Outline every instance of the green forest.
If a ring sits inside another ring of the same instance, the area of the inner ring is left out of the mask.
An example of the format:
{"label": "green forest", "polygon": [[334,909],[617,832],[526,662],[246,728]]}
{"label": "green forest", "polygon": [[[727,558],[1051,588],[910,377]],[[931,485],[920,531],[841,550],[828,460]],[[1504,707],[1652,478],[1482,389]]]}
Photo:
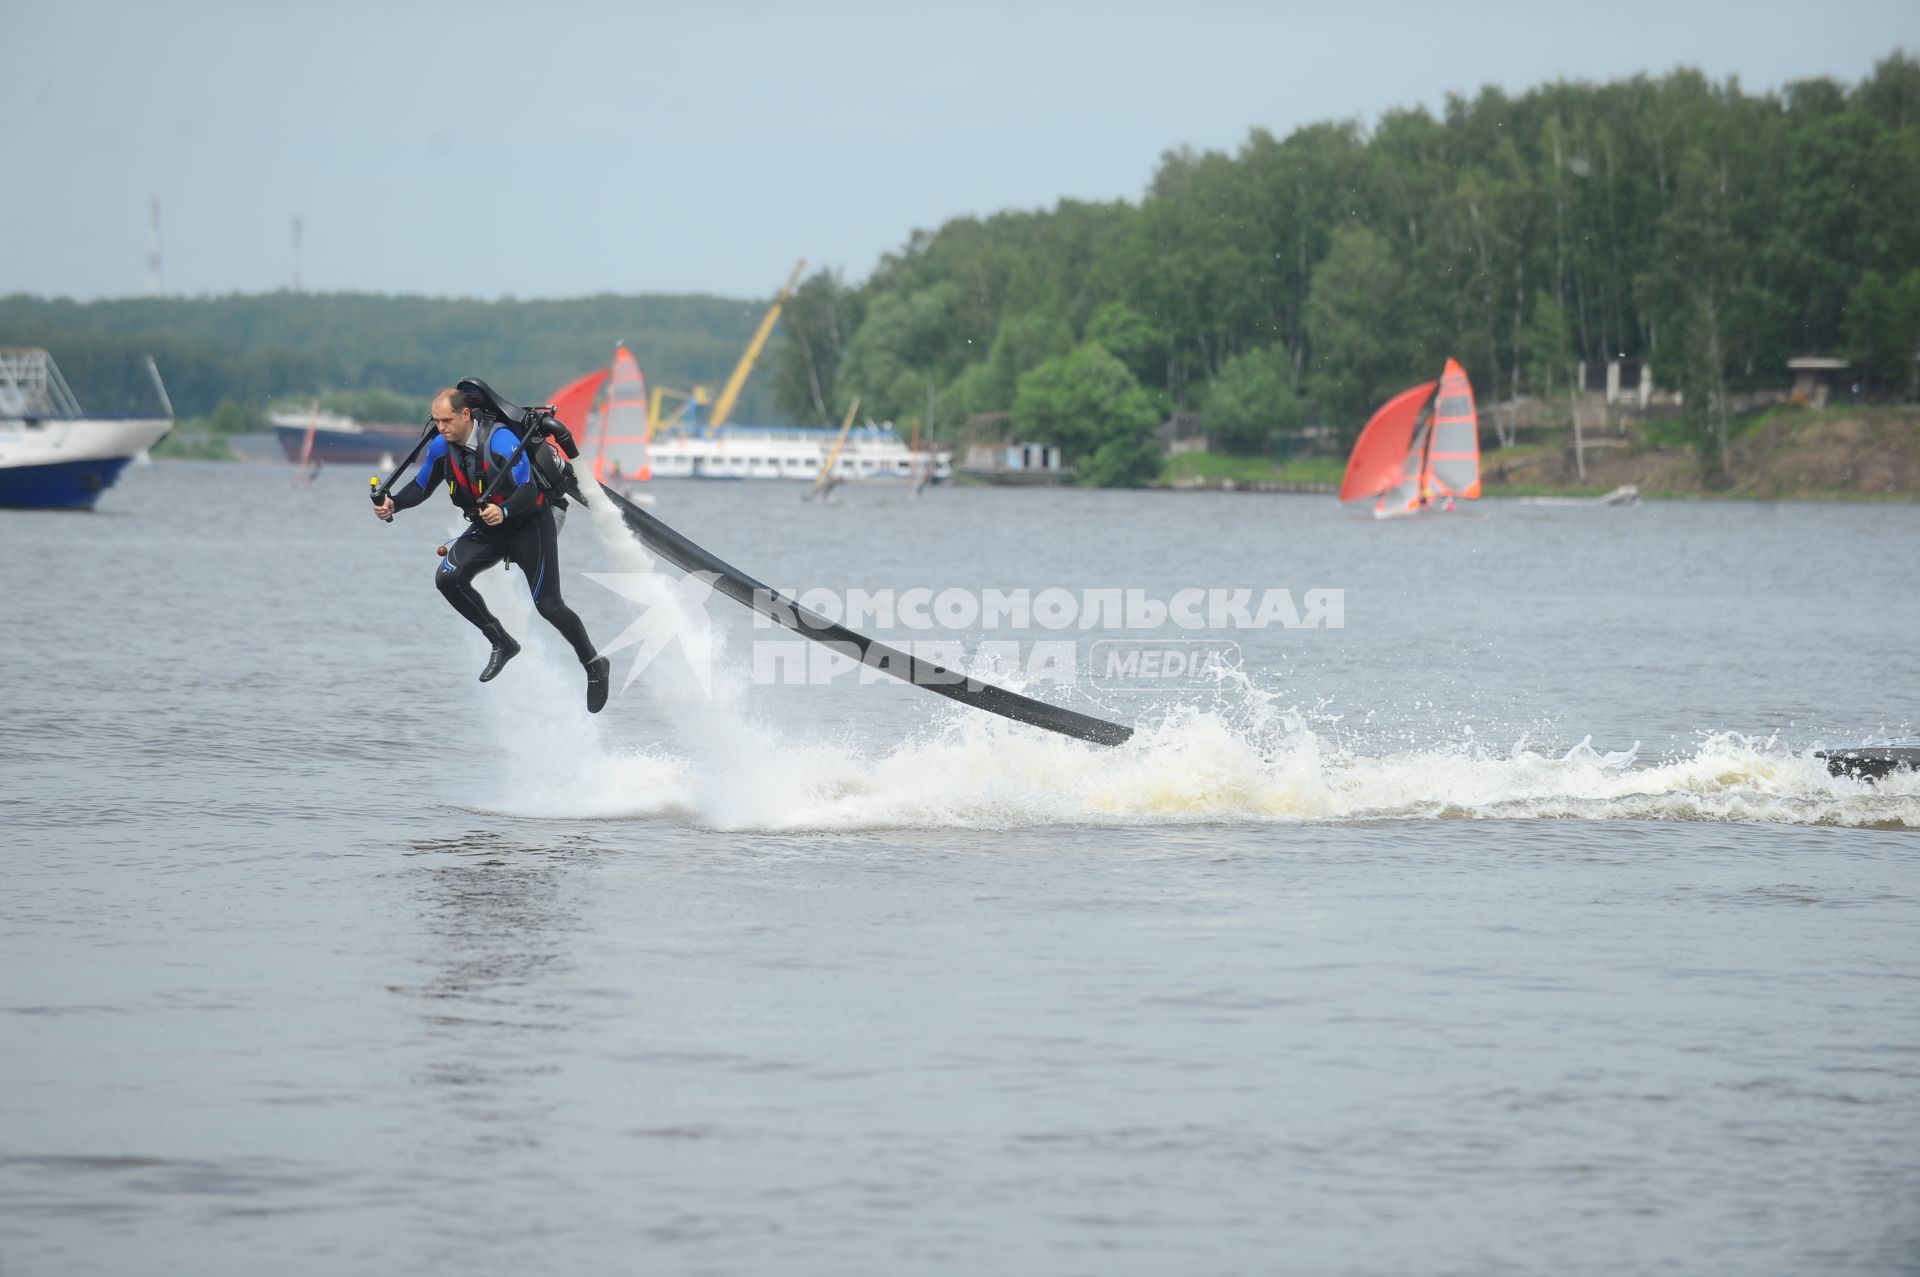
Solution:
{"label": "green forest", "polygon": [[[856,394],[865,413],[951,441],[996,431],[1060,442],[1088,484],[1141,484],[1160,470],[1153,428],[1174,412],[1197,413],[1215,451],[1261,457],[1308,422],[1349,440],[1381,399],[1460,358],[1485,402],[1564,389],[1578,361],[1647,360],[1659,385],[1684,391],[1690,442],[1725,453],[1729,393],[1786,382],[1786,360],[1801,353],[1846,356],[1870,399],[1913,399],[1920,334],[1920,60],[1895,52],[1856,86],[1815,78],[1756,95],[1689,70],[1604,84],[1552,83],[1512,97],[1494,88],[1377,120],[1316,122],[1281,138],[1255,129],[1236,153],[1167,152],[1141,198],[955,220],[912,236],[857,285],[820,271],[799,286],[735,419],[835,424]],[[631,345],[652,383],[680,388],[723,381],[768,303],[704,297],[596,297],[556,302],[288,294],[82,303],[17,296],[0,299],[0,343],[48,346],[91,411],[152,410],[143,356],[156,357],[181,415],[257,422],[263,404],[385,391],[415,402],[461,375],[480,374],[509,394],[532,400],[605,361],[617,340]]]}
{"label": "green forest", "polygon": [[1920,332],[1920,61],[1896,52],[1858,86],[1813,78],[1761,95],[1687,71],[1598,85],[1556,82],[1512,98],[1493,88],[1447,101],[1444,111],[1395,110],[1369,130],[1356,121],[1310,124],[1281,139],[1256,129],[1236,154],[1168,152],[1140,202],[1062,202],[1052,210],[960,219],[914,237],[857,287],[824,272],[806,279],[788,308],[773,370],[776,406],[796,419],[829,423],[855,393],[875,417],[927,420],[938,437],[958,438],[969,420],[1063,443],[1088,483],[1137,484],[1158,469],[1151,428],[1173,410],[1200,411],[1213,449],[1258,454],[1301,423],[1318,419],[1349,439],[1380,400],[1459,358],[1485,400],[1564,389],[1577,361],[1649,360],[1659,384],[1684,390],[1698,441],[1725,447],[1729,391],[1786,382],[1786,359],[1808,353],[1847,355],[1876,398],[1912,397]]}
{"label": "green forest", "polygon": [[[266,295],[78,302],[15,296],[0,298],[0,345],[34,345],[48,348],[85,409],[98,413],[153,412],[157,398],[143,360],[152,354],[182,417],[209,417],[222,402],[253,409],[320,396],[348,411],[359,401],[415,403],[422,414],[430,394],[465,375],[478,375],[513,398],[537,401],[568,381],[607,363],[620,340],[633,349],[651,383],[679,388],[723,383],[765,312],[766,303],[701,296],[603,296],[557,301],[498,301],[280,292]],[[769,382],[751,380],[736,417],[762,420],[772,411]]]}

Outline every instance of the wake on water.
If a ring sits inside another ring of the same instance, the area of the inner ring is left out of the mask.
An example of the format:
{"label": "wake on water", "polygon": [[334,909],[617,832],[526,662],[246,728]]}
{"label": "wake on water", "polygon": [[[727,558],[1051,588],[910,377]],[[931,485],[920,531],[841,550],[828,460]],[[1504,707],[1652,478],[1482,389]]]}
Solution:
{"label": "wake on water", "polygon": [[[1224,673],[1216,705],[1168,708],[1121,747],[1091,745],[952,705],[933,729],[880,750],[854,744],[797,742],[751,716],[743,702],[747,683],[725,660],[725,630],[698,619],[604,497],[589,505],[592,529],[618,571],[634,575],[646,616],[714,671],[710,693],[689,677],[640,678],[679,754],[619,748],[583,709],[579,668],[556,649],[532,644],[490,693],[509,776],[504,814],[541,818],[669,819],[717,829],[797,832],[919,827],[988,830],[1016,827],[1459,819],[1686,820],[1920,829],[1920,774],[1900,773],[1876,783],[1833,777],[1813,754],[1729,731],[1705,736],[1691,755],[1642,762],[1634,751],[1598,752],[1586,741],[1563,753],[1535,751],[1522,742],[1503,752],[1472,739],[1369,756],[1344,743],[1330,724],[1279,702],[1239,671]],[[524,632],[533,613],[524,589],[487,573],[480,584],[495,612]]]}

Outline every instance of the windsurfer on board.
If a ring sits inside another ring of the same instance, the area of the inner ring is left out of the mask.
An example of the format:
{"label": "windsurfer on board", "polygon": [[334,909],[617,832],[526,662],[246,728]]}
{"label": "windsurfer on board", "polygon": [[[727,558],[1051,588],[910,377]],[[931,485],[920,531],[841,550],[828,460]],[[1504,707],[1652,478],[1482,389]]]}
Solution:
{"label": "windsurfer on board", "polygon": [[395,512],[421,504],[436,485],[444,481],[454,502],[474,524],[450,544],[435,575],[436,586],[454,608],[486,636],[493,648],[479,681],[491,681],[520,650],[471,584],[480,571],[510,558],[526,578],[537,610],[570,643],[587,674],[587,708],[597,714],[607,700],[610,662],[598,654],[578,615],[562,600],[557,545],[559,523],[554,506],[534,479],[530,457],[522,455],[485,505],[478,498],[500,468],[513,458],[520,441],[509,427],[494,422],[483,432],[473,413],[480,403],[456,388],[442,389],[432,404],[432,422],[439,435],[428,445],[414,478],[372,508],[379,519],[391,521]]}

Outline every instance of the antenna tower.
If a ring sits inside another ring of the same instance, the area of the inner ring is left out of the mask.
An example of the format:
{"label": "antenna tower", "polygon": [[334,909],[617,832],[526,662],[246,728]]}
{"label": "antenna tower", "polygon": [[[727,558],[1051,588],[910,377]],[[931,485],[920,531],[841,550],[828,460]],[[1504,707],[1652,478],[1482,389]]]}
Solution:
{"label": "antenna tower", "polygon": [[161,294],[162,286],[160,199],[156,196],[150,200],[150,235],[147,265],[147,285],[149,295],[157,297]]}

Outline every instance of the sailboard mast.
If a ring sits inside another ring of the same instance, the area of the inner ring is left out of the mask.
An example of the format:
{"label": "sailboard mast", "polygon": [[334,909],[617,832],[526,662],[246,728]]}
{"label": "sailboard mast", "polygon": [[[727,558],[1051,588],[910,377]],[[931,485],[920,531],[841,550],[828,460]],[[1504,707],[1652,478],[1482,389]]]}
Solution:
{"label": "sailboard mast", "polygon": [[317,400],[312,404],[310,421],[304,436],[296,480],[303,487],[318,475],[319,466],[314,463],[314,452],[317,435],[319,410]]}
{"label": "sailboard mast", "polygon": [[832,468],[843,449],[858,412],[860,397],[856,394],[849,408],[837,439],[830,451],[823,461],[815,479],[813,495],[817,496],[822,494],[832,486]]}

